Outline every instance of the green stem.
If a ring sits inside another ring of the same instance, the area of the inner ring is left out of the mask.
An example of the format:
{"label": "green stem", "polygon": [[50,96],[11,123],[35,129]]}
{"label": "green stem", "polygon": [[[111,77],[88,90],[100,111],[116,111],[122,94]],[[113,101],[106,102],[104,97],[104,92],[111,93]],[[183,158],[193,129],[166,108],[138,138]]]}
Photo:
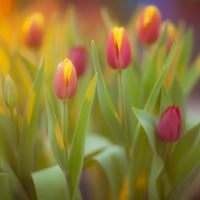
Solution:
{"label": "green stem", "polygon": [[128,126],[126,116],[126,104],[124,90],[124,85],[122,73],[122,70],[119,70],[118,73],[118,84],[119,100],[119,106],[118,110],[119,109],[118,113],[120,121],[122,125],[124,132],[123,134],[126,136],[126,142],[128,145],[128,142],[130,138],[128,134],[128,129],[127,131]]}
{"label": "green stem", "polygon": [[[68,125],[69,121],[68,104],[69,104],[68,100],[63,100],[61,104],[61,129],[63,137],[64,144],[65,146],[66,152],[67,154],[67,150],[69,145],[69,129]],[[68,159],[68,154],[67,157]]]}
{"label": "green stem", "polygon": [[123,89],[122,76],[122,72],[120,69],[118,72],[118,89],[119,95],[118,93],[119,97],[119,105],[118,112],[120,121],[123,126],[124,124],[124,118],[123,103]]}

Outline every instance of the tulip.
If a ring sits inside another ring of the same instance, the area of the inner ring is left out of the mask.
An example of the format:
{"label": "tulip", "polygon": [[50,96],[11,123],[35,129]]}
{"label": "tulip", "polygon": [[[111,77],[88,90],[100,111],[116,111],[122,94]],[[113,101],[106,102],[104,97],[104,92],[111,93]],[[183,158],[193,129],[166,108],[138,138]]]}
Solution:
{"label": "tulip", "polygon": [[26,18],[22,26],[22,38],[25,44],[26,45],[31,48],[36,49],[38,49],[42,44],[44,32],[44,19],[42,14],[40,13],[34,13]]}
{"label": "tulip", "polygon": [[181,135],[182,129],[182,115],[180,109],[178,109],[180,108],[173,105],[169,107],[168,107],[164,112],[160,120],[158,127],[158,135],[161,140],[169,142],[173,142],[179,139]]}
{"label": "tulip", "polygon": [[16,88],[14,83],[11,77],[9,76],[11,75],[7,75],[5,79],[4,90],[5,100],[6,104],[10,107],[12,107],[16,106],[18,98]]}
{"label": "tulip", "polygon": [[116,69],[123,69],[128,67],[128,66],[131,62],[131,50],[130,43],[126,30],[122,27],[115,27],[109,34],[107,42],[106,52],[108,64],[113,68]]}
{"label": "tulip", "polygon": [[80,46],[76,46],[78,47],[75,47],[71,50],[69,54],[69,58],[73,63],[76,69],[77,75],[79,77],[81,77],[85,72],[87,68],[87,53],[85,47]]}
{"label": "tulip", "polygon": [[160,12],[157,7],[156,7],[152,5],[144,8],[144,9],[139,16],[136,23],[136,29],[138,38],[141,43],[145,45],[150,45],[156,42],[159,36],[160,27],[161,21],[161,16]]}
{"label": "tulip", "polygon": [[72,62],[67,57],[64,61],[59,64],[55,75],[54,86],[54,90],[57,97],[62,100],[72,98],[75,94],[77,87],[77,76],[75,68]]}

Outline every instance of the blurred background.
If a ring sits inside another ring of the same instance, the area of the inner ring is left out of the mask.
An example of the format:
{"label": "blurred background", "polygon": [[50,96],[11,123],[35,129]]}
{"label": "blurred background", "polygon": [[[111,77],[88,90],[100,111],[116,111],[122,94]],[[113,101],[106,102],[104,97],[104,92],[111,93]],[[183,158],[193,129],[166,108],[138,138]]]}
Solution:
{"label": "blurred background", "polygon": [[108,9],[111,16],[116,19],[119,23],[124,24],[128,22],[134,11],[138,6],[142,6],[148,4],[153,4],[157,6],[160,10],[162,14],[163,19],[169,19],[176,24],[183,20],[187,27],[192,27],[194,30],[195,41],[194,50],[193,56],[197,55],[200,48],[200,42],[199,38],[200,30],[199,22],[200,14],[200,0],[138,0],[79,0],[0,0],[0,17],[7,17],[18,11],[26,13],[32,10],[40,10],[47,13],[47,14],[57,10],[64,12],[67,6],[73,4],[80,13],[87,16],[98,15],[102,6]]}
{"label": "blurred background", "polygon": [[200,30],[199,22],[200,14],[200,0],[138,0],[78,0],[0,0],[0,19],[3,17],[7,17],[18,11],[26,13],[32,10],[40,10],[48,14],[56,10],[64,12],[67,6],[73,4],[79,12],[83,15],[88,16],[88,23],[90,23],[91,16],[94,15],[98,17],[101,7],[104,7],[108,9],[111,16],[116,19],[119,23],[124,24],[128,22],[134,11],[138,6],[142,6],[148,4],[153,4],[158,6],[162,14],[163,19],[169,19],[176,24],[183,20],[187,27],[192,27],[194,31],[195,43],[193,52],[193,56],[196,56],[198,54],[200,47],[200,42],[199,38]]}
{"label": "blurred background", "polygon": [[[191,27],[194,31],[194,45],[191,59],[197,57],[200,51],[200,41],[199,37],[200,33],[200,27],[199,23],[200,15],[200,0],[135,0],[73,0],[0,0],[0,21],[10,17],[16,13],[23,15],[25,15],[31,11],[41,11],[47,15],[51,14],[53,11],[65,12],[67,7],[71,5],[74,5],[78,12],[77,12],[82,20],[84,17],[85,24],[87,28],[91,26],[91,20],[100,20],[100,8],[104,7],[108,9],[110,16],[114,19],[120,24],[125,25],[129,20],[135,10],[139,6],[143,6],[147,4],[153,4],[157,6],[160,10],[162,14],[162,19],[169,19],[176,24],[181,21],[185,23],[186,27]],[[194,108],[190,109],[197,113],[196,109],[198,101],[200,88],[200,81],[198,83],[192,92],[192,97],[196,97],[190,99],[191,104]]]}

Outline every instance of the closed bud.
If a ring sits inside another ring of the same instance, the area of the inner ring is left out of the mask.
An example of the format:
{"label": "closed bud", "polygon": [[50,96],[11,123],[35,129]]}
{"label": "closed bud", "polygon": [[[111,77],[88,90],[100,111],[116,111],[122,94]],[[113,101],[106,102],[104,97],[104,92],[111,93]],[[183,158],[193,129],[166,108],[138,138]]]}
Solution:
{"label": "closed bud", "polygon": [[78,77],[82,76],[85,72],[87,68],[87,63],[88,61],[86,48],[81,46],[76,46],[78,47],[75,47],[71,50],[69,54],[69,58],[72,62],[73,63],[75,68],[76,68],[77,75]]}
{"label": "closed bud", "polygon": [[107,42],[106,53],[108,63],[110,66],[111,67],[115,69],[123,69],[128,67],[128,66],[131,62],[131,50],[130,43],[126,30],[122,27],[115,27],[109,34]]}
{"label": "closed bud", "polygon": [[145,45],[150,45],[156,42],[159,36],[161,20],[161,16],[160,12],[157,7],[151,5],[144,8],[138,18],[136,24],[136,29],[138,38],[141,43]]}
{"label": "closed bud", "polygon": [[44,19],[42,14],[40,13],[34,13],[26,18],[22,26],[22,40],[24,41],[25,45],[31,48],[36,49],[40,48],[42,44],[43,40],[44,30]]}
{"label": "closed bud", "polygon": [[173,105],[169,107],[168,107],[164,112],[160,120],[158,127],[158,135],[161,140],[169,142],[173,142],[179,139],[181,135],[182,129],[182,115],[180,109],[178,109],[180,108]]}
{"label": "closed bud", "polygon": [[63,100],[72,98],[75,94],[77,87],[77,76],[75,68],[72,62],[67,57],[64,61],[59,64],[55,75],[54,85],[54,89],[55,93],[58,98]]}
{"label": "closed bud", "polygon": [[16,88],[14,83],[10,76],[11,75],[7,75],[5,79],[4,88],[4,92],[5,100],[6,104],[10,107],[12,107],[16,106],[18,98]]}

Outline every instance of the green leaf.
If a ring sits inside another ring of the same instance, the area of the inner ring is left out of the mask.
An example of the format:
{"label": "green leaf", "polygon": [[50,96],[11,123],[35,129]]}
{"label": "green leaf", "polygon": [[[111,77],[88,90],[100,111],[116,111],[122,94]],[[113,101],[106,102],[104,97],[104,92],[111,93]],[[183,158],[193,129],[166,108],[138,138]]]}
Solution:
{"label": "green leaf", "polygon": [[32,90],[27,103],[25,114],[22,126],[21,134],[20,139],[20,162],[21,176],[25,176],[30,173],[33,169],[34,163],[34,147],[35,135],[38,129],[38,118],[39,110],[41,102],[41,94],[43,82],[44,70],[44,60],[42,59],[37,73],[35,79],[33,83]]}
{"label": "green leaf", "polygon": [[13,199],[11,195],[10,180],[8,174],[4,173],[0,173],[0,189],[1,199],[6,200],[11,200]]}
{"label": "green leaf", "polygon": [[168,56],[163,66],[159,76],[155,83],[154,84],[150,94],[145,104],[144,109],[146,111],[153,111],[154,109],[155,103],[156,105],[156,100],[162,87],[163,83],[164,80],[166,76],[168,71],[174,55],[175,53],[176,46],[176,42],[175,42],[172,47]]}
{"label": "green leaf", "polygon": [[61,170],[59,166],[54,166],[43,170],[32,173],[32,175],[35,187],[37,198],[39,200],[56,200],[54,199],[63,200],[70,200],[68,190],[67,182],[66,177],[62,170]]}
{"label": "green leaf", "polygon": [[181,106],[179,107],[184,108],[185,101],[183,93],[180,82],[177,78],[175,78],[171,87],[169,91],[171,98],[172,101],[174,105]]}
{"label": "green leaf", "polygon": [[37,67],[33,64],[28,56],[29,55],[26,55],[22,52],[18,51],[17,54],[23,62],[24,63],[26,68],[22,70],[27,70],[29,74],[31,77],[31,78],[35,78],[34,77],[37,71]]}
{"label": "green leaf", "polygon": [[[168,106],[172,104],[172,100],[171,99],[169,90],[167,90],[164,86],[161,91],[161,100],[160,111],[163,112],[163,110],[165,110]],[[161,113],[159,113],[159,117],[161,114]]]}
{"label": "green leaf", "polygon": [[18,165],[18,151],[16,143],[16,139],[15,139],[17,135],[16,129],[13,122],[10,117],[6,114],[2,115],[4,116],[0,115],[0,154],[1,159],[5,162],[9,163],[10,166],[15,166],[16,169]]}
{"label": "green leaf", "polygon": [[194,86],[198,79],[200,75],[200,74],[199,70],[197,66],[199,65],[199,61],[198,63],[194,63],[193,65],[189,67],[187,71],[184,75],[183,80],[181,80],[181,85],[183,92],[184,97],[186,97]]}
{"label": "green leaf", "polygon": [[168,167],[170,175],[171,180],[173,183],[174,191],[178,186],[193,170],[198,164],[200,164],[199,156],[200,146],[200,123],[199,123],[193,127],[186,132],[178,142],[174,148],[168,161]]}
{"label": "green leaf", "polygon": [[79,117],[74,131],[73,136],[70,152],[69,157],[69,173],[70,189],[72,193],[72,198],[73,200],[76,196],[78,191],[78,187],[81,175],[82,167],[83,167],[84,153],[85,140],[86,136],[86,131],[89,118],[91,109],[92,107],[94,97],[96,85],[97,75],[95,75],[91,81],[88,88],[81,108],[80,111]]}
{"label": "green leaf", "polygon": [[48,133],[50,140],[51,147],[54,155],[59,165],[64,172],[67,172],[68,170],[68,162],[67,153],[64,145],[63,136],[61,132],[61,130],[59,122],[57,118],[53,104],[51,99],[47,93],[46,96],[46,102],[47,110],[48,128]]}
{"label": "green leaf", "polygon": [[178,71],[181,76],[185,71],[190,58],[193,44],[193,32],[190,28],[189,31],[187,31],[185,35],[181,38],[181,41],[179,41],[181,45],[178,59],[176,64],[177,66]]}
{"label": "green leaf", "polygon": [[[12,194],[14,195],[16,199],[25,200],[29,200],[30,198],[27,193],[27,191],[25,187],[27,187],[27,185],[22,185],[22,183],[18,176],[16,174],[8,163],[4,162],[3,164],[3,168],[5,172],[9,177],[10,185]],[[28,185],[29,189],[32,189],[32,185]],[[34,198],[34,195],[31,196]]]}
{"label": "green leaf", "polygon": [[153,157],[150,175],[149,180],[149,191],[150,199],[159,199],[159,192],[157,187],[158,181],[158,179],[163,169],[164,165],[164,164],[161,158],[157,152],[156,145],[156,130],[157,124],[156,120],[153,116],[146,112],[142,110],[136,109],[134,108],[133,110],[136,117],[143,128],[144,129],[150,144],[153,153]]}
{"label": "green leaf", "polygon": [[167,30],[167,26],[166,26],[164,31],[155,47],[155,49],[151,49],[151,47],[147,47],[143,49],[142,65],[142,69],[141,86],[141,94],[140,98],[141,106],[143,106],[151,91],[154,84],[157,79],[157,72],[162,70],[162,66],[160,66],[164,61],[166,55],[165,50],[166,42]]}
{"label": "green leaf", "polygon": [[108,146],[112,144],[111,143],[107,138],[100,136],[102,135],[93,134],[89,134],[88,136],[87,134],[85,146],[85,151],[84,155],[87,157],[89,155],[94,153],[95,152],[99,152],[99,151],[104,149],[108,147]]}
{"label": "green leaf", "polygon": [[123,137],[123,133],[122,128],[117,117],[117,112],[115,108],[114,104],[108,91],[106,87],[106,86],[101,69],[97,53],[97,50],[94,41],[93,41],[91,46],[92,50],[92,58],[95,72],[98,74],[97,81],[97,89],[98,97],[101,109],[102,109],[102,112],[105,118],[107,123],[111,130],[113,135],[112,135],[114,139],[116,139],[117,142],[123,143],[125,138]]}
{"label": "green leaf", "polygon": [[109,144],[111,145],[109,146],[99,153],[94,156],[93,157],[92,159],[96,161],[102,168],[107,178],[113,194],[114,199],[118,199],[121,189],[123,180],[124,180],[127,164],[126,155],[124,149],[116,145]]}
{"label": "green leaf", "polygon": [[[200,170],[200,165],[198,164],[197,164],[188,176],[184,177],[184,178],[181,182],[181,183],[176,186],[178,187],[174,187],[166,199],[174,200],[181,199],[186,200],[191,199],[195,199],[197,191],[197,190],[199,183],[199,177],[198,177]],[[196,181],[196,186],[195,184]]]}

